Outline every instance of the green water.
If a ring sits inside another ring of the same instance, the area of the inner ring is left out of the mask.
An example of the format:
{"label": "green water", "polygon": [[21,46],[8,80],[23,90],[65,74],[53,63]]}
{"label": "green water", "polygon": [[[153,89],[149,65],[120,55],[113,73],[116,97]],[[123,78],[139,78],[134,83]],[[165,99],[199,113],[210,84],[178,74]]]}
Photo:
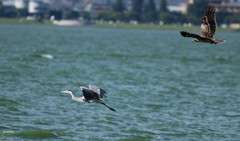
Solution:
{"label": "green water", "polygon": [[[216,38],[228,40],[225,44],[215,45],[194,43],[189,39],[180,36],[179,31],[173,30],[156,30],[116,29],[81,27],[68,27],[21,25],[8,25],[0,24],[0,131],[0,140],[85,140],[100,141],[104,140],[137,141],[145,140],[188,141],[236,141],[240,139],[240,48],[239,33],[217,32]],[[79,103],[71,100],[70,95],[60,94],[61,90],[72,89],[77,95],[81,96],[79,86],[93,84],[102,87],[108,94],[107,104],[118,111],[113,112],[101,105]]]}

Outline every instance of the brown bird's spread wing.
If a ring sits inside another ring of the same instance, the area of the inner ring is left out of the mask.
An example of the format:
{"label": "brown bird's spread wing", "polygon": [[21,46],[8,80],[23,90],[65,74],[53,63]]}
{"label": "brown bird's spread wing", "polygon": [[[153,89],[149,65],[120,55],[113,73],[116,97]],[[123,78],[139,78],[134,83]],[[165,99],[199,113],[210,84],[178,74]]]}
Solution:
{"label": "brown bird's spread wing", "polygon": [[208,10],[205,10],[204,15],[202,18],[201,27],[201,36],[204,37],[209,38],[213,38],[214,35],[216,30],[216,12],[215,14],[216,9],[212,6],[210,6],[206,9]]}
{"label": "brown bird's spread wing", "polygon": [[197,38],[197,39],[202,38],[202,37],[196,34],[191,33],[184,31],[180,31],[180,34],[184,37],[186,37]]}

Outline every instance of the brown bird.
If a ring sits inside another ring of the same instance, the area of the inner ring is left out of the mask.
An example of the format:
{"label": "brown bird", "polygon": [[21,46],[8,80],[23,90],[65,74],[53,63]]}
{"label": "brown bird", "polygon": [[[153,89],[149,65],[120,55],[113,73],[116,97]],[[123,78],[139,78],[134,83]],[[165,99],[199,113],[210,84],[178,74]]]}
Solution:
{"label": "brown bird", "polygon": [[201,34],[199,35],[192,33],[191,33],[184,31],[180,31],[180,32],[183,37],[187,37],[196,38],[192,41],[197,42],[201,42],[213,44],[216,44],[225,42],[225,40],[214,39],[213,37],[216,31],[217,24],[216,21],[216,15],[215,11],[216,11],[215,7],[212,6],[208,6],[208,8],[204,10],[204,16],[202,17],[201,28]]}

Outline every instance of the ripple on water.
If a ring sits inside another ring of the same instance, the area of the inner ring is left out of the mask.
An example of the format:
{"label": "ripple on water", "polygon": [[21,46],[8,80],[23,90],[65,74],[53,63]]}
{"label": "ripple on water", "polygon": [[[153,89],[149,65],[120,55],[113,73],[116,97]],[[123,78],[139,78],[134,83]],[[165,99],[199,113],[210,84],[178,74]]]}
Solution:
{"label": "ripple on water", "polygon": [[11,128],[7,126],[0,126],[0,130],[6,130]]}
{"label": "ripple on water", "polygon": [[[240,57],[237,36],[232,33],[223,33],[237,41],[234,45],[230,42],[213,47],[208,44],[190,44],[178,38],[173,41],[171,37],[175,37],[177,31],[163,30],[143,30],[105,29],[85,27],[81,28],[73,27],[68,27],[9,25],[0,24],[1,31],[0,46],[0,85],[1,89],[0,96],[0,140],[87,140],[91,141],[112,140],[134,141],[145,140],[178,140],[182,141],[189,140],[230,140],[239,139],[239,119],[240,115],[239,106],[239,67]],[[78,86],[86,86],[91,83],[107,90],[109,100],[105,102],[118,111],[112,112],[102,105],[92,104],[83,104],[72,101],[70,95],[61,95],[60,91],[66,89],[73,89],[77,96],[82,95]],[[27,32],[26,38],[22,38],[23,33]]]}
{"label": "ripple on water", "polygon": [[84,86],[86,85],[84,83],[76,82],[73,84],[77,87]]}
{"label": "ripple on water", "polygon": [[21,68],[26,69],[32,69],[33,67],[29,65],[25,64],[17,65]]}
{"label": "ripple on water", "polygon": [[215,56],[211,59],[221,62],[226,62],[229,61],[225,58],[221,56]]}
{"label": "ripple on water", "polygon": [[8,59],[11,61],[15,61],[26,62],[32,61],[30,58],[26,57],[16,57]]}
{"label": "ripple on water", "polygon": [[15,101],[6,99],[7,98],[0,98],[0,106],[7,106],[12,105],[16,105],[19,104]]}
{"label": "ripple on water", "polygon": [[29,131],[18,133],[17,132],[17,136],[28,138],[37,138],[41,139],[48,138],[53,138],[57,137],[57,134],[55,132],[48,130],[43,130],[39,131]]}
{"label": "ripple on water", "polygon": [[240,112],[229,111],[224,114],[222,115],[225,117],[231,117],[229,118],[233,117],[231,118],[236,118],[240,117]]}
{"label": "ripple on water", "polygon": [[2,132],[0,132],[0,135],[4,135],[7,136],[15,134],[15,132],[11,130],[6,130]]}
{"label": "ripple on water", "polygon": [[132,136],[121,137],[124,138],[119,140],[122,141],[145,141],[150,140],[153,138],[151,136],[147,136],[143,135],[142,136],[138,135],[130,135]]}

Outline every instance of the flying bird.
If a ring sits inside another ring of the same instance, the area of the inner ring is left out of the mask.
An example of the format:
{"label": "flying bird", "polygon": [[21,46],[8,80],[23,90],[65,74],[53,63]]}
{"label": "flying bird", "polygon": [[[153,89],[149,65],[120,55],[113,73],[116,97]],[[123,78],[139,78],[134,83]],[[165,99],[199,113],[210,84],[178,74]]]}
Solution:
{"label": "flying bird", "polygon": [[180,31],[180,32],[183,37],[187,37],[196,38],[192,41],[197,42],[203,42],[212,44],[216,44],[225,42],[225,40],[214,39],[214,37],[213,37],[216,31],[217,24],[216,21],[216,11],[215,7],[211,6],[208,6],[204,11],[204,16],[202,18],[201,27],[201,31],[200,35],[194,34],[195,33],[191,33],[184,31]]}
{"label": "flying bird", "polygon": [[71,95],[73,100],[76,101],[84,103],[97,103],[101,104],[105,106],[111,110],[113,111],[117,111],[116,110],[110,107],[103,102],[104,100],[105,102],[106,95],[106,91],[98,87],[93,85],[89,85],[89,88],[88,88],[81,86],[80,88],[82,92],[83,96],[81,97],[76,97],[73,91],[71,90],[60,91],[62,92],[60,93],[66,93]]}

